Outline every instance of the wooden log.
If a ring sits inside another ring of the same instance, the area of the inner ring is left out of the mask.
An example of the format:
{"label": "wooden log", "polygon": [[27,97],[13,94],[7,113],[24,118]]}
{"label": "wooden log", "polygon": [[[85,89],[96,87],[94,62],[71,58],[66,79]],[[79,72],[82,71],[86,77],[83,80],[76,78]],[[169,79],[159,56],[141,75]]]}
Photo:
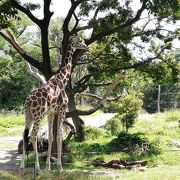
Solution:
{"label": "wooden log", "polygon": [[112,166],[114,164],[120,164],[120,161],[118,160],[112,160],[108,162],[107,165],[108,166]]}
{"label": "wooden log", "polygon": [[125,166],[118,164],[112,164],[111,167],[115,169],[125,169]]}
{"label": "wooden log", "polygon": [[134,161],[128,162],[124,160],[120,160],[122,159],[118,160],[112,160],[107,163],[103,161],[99,160],[97,160],[93,161],[93,165],[95,166],[99,166],[111,168],[118,169],[122,169],[137,170],[144,171],[147,165],[147,161],[143,160],[144,161]]}
{"label": "wooden log", "polygon": [[138,168],[136,167],[140,167],[140,165],[138,164],[134,165],[128,165],[127,164],[126,169],[132,170]]}
{"label": "wooden log", "polygon": [[106,167],[107,165],[107,163],[103,161],[99,160],[94,160],[92,164],[95,166],[101,166]]}
{"label": "wooden log", "polygon": [[147,166],[147,161],[145,160],[141,160],[143,161],[138,161],[126,162],[126,164],[127,166],[132,165],[133,166],[134,165]]}

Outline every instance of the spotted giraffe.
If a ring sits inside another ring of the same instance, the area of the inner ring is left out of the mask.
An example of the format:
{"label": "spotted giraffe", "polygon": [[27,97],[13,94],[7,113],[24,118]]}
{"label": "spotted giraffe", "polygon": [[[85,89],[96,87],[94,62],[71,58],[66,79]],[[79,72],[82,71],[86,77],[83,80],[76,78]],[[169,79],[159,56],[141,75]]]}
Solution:
{"label": "spotted giraffe", "polygon": [[[38,156],[37,145],[37,135],[40,127],[40,123],[44,116],[44,115],[48,115],[48,148],[46,164],[46,169],[49,170],[51,169],[50,159],[53,137],[53,124],[54,116],[58,114],[57,131],[57,167],[60,171],[63,170],[61,161],[62,143],[62,131],[63,127],[62,123],[65,118],[66,110],[68,102],[68,98],[66,94],[65,89],[69,80],[71,72],[72,66],[72,58],[73,52],[77,49],[88,50],[88,48],[82,40],[77,36],[70,36],[69,41],[69,45],[66,58],[65,59],[66,64],[58,74],[51,77],[46,84],[39,88],[31,92],[27,98],[25,104],[25,128],[23,136],[23,150],[22,159],[20,167],[22,173],[26,172],[25,171],[25,153],[28,142],[29,141],[32,143],[34,151],[35,157],[35,171],[38,175],[40,173],[40,169]],[[29,138],[28,136],[32,126],[32,130]]]}

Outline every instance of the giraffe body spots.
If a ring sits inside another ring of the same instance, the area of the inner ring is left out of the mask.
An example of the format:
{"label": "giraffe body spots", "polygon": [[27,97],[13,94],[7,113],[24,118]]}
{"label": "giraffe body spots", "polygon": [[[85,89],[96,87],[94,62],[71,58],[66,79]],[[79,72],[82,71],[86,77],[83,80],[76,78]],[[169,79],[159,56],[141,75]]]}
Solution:
{"label": "giraffe body spots", "polygon": [[32,103],[32,107],[37,107],[38,104],[37,101],[33,101]]}
{"label": "giraffe body spots", "polygon": [[32,96],[31,97],[32,100],[36,100],[38,98],[34,95]]}
{"label": "giraffe body spots", "polygon": [[63,84],[66,84],[67,82],[65,78],[63,81]]}
{"label": "giraffe body spots", "polygon": [[41,97],[42,96],[40,92],[37,92],[36,95],[37,97]]}
{"label": "giraffe body spots", "polygon": [[36,109],[36,111],[41,111],[39,110],[41,109],[39,105]]}
{"label": "giraffe body spots", "polygon": [[42,92],[42,97],[45,98],[47,97],[47,92]]}
{"label": "giraffe body spots", "polygon": [[37,101],[38,105],[40,105],[41,107],[42,98],[38,97]]}
{"label": "giraffe body spots", "polygon": [[38,91],[39,92],[41,92],[39,93],[43,92],[43,89],[39,88]]}

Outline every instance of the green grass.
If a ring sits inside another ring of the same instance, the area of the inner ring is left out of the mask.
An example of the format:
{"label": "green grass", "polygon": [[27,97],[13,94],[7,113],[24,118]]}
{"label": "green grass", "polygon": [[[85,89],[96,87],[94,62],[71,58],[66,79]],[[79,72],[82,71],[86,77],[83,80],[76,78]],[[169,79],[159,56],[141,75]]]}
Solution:
{"label": "green grass", "polygon": [[0,126],[3,127],[7,128],[11,127],[22,126],[24,125],[24,115],[20,114],[0,114]]}
{"label": "green grass", "polygon": [[[92,170],[90,171],[84,171],[80,172],[79,170],[66,170],[61,173],[56,172],[58,171],[52,172],[43,172],[38,176],[36,176],[36,180],[110,180],[114,179],[119,180],[166,180],[179,180],[180,176],[179,166],[166,166],[162,165],[160,166],[151,168],[147,168],[145,172],[137,171],[117,170],[101,169],[95,170],[98,171],[111,172],[111,174],[107,176],[107,175],[98,174],[94,173],[94,175],[89,175],[89,172],[96,172]],[[33,180],[34,178],[33,173],[31,172],[24,174],[26,175],[20,175],[18,172],[14,173],[10,172],[0,171],[0,179],[5,180],[25,180],[23,179],[29,180]]]}
{"label": "green grass", "polygon": [[[149,120],[137,120],[133,128],[129,129],[129,133],[132,135],[138,132],[143,133],[150,143],[155,144],[160,151],[158,153],[154,151],[148,154],[134,154],[136,153],[129,154],[121,152],[117,152],[111,153],[107,152],[109,149],[108,145],[111,140],[115,138],[108,135],[94,139],[89,139],[84,142],[80,143],[76,142],[72,140],[70,145],[71,147],[71,151],[76,153],[69,155],[65,155],[63,158],[63,166],[65,170],[60,176],[58,172],[48,173],[45,172],[36,178],[39,179],[88,179],[113,179],[113,177],[109,177],[101,175],[91,175],[91,176],[87,173],[80,173],[74,169],[79,169],[91,171],[100,170],[107,171],[107,169],[103,168],[96,168],[92,165],[92,161],[96,159],[100,159],[105,161],[109,161],[113,159],[136,160],[148,160],[148,169],[144,172],[136,171],[120,170],[116,170],[110,169],[109,171],[114,172],[115,179],[130,179],[134,180],[139,179],[156,180],[162,179],[173,180],[180,179],[180,160],[180,149],[179,145],[180,141],[180,130],[178,121],[180,118],[180,111],[176,110],[177,111],[170,111],[158,114],[155,115],[153,119]],[[1,126],[6,129],[10,127],[18,128],[22,126],[24,122],[24,118],[22,115],[18,116],[12,115],[0,115]],[[32,173],[28,173],[24,176],[21,176],[17,173],[13,173],[1,171],[0,174],[0,179],[33,179]],[[41,160],[41,164],[42,170],[45,166],[45,160],[43,157]],[[32,154],[29,159],[30,164],[34,162]],[[14,118],[19,126],[17,126],[11,122]],[[53,166],[54,171],[57,166]],[[0,133],[1,135],[1,128]],[[88,153],[93,152],[95,153]]]}
{"label": "green grass", "polygon": [[22,134],[22,130],[24,126],[24,115],[20,114],[8,113],[10,114],[0,114],[0,136],[10,136],[15,135],[13,136],[20,135]]}
{"label": "green grass", "polygon": [[[24,127],[25,118],[24,114],[8,113],[3,113],[5,114],[0,114],[0,136],[15,136],[22,135],[22,134]],[[102,112],[104,111],[98,110],[90,116],[87,116],[88,117],[93,117],[104,113]],[[81,110],[87,110],[93,107],[83,105],[78,107]],[[41,124],[43,125],[47,125],[47,117],[45,117],[42,122]],[[86,116],[85,116],[82,117],[86,118]]]}
{"label": "green grass", "polygon": [[[161,166],[180,166],[180,161],[179,163],[180,155],[180,151],[175,151],[180,149],[176,143],[180,141],[180,130],[178,126],[178,122],[174,118],[179,119],[180,111],[173,111],[171,112],[167,112],[158,114],[151,120],[137,120],[137,121],[134,127],[130,129],[129,134],[130,132],[130,139],[132,134],[139,132],[145,135],[141,137],[147,139],[151,145],[151,149],[146,153],[139,153],[139,149],[135,152],[129,154],[121,152],[110,152],[111,150],[114,151],[109,143],[109,142],[116,137],[109,136],[103,137],[99,137],[96,139],[89,139],[84,142],[80,143],[72,141],[70,150],[76,154],[66,155],[64,161],[64,169],[89,169],[91,170],[95,168],[92,165],[92,161],[96,159],[101,159],[105,161],[109,161],[113,159],[122,159],[130,161],[135,160],[148,160],[148,167]],[[174,117],[171,119],[170,117]]]}

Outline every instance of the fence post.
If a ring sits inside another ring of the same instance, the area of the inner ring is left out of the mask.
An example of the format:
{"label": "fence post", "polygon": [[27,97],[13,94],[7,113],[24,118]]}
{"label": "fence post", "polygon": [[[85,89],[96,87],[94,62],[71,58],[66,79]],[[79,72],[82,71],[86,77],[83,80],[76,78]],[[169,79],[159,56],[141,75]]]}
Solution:
{"label": "fence post", "polygon": [[157,112],[160,113],[160,99],[161,91],[161,87],[162,86],[158,85],[158,93],[157,106]]}

